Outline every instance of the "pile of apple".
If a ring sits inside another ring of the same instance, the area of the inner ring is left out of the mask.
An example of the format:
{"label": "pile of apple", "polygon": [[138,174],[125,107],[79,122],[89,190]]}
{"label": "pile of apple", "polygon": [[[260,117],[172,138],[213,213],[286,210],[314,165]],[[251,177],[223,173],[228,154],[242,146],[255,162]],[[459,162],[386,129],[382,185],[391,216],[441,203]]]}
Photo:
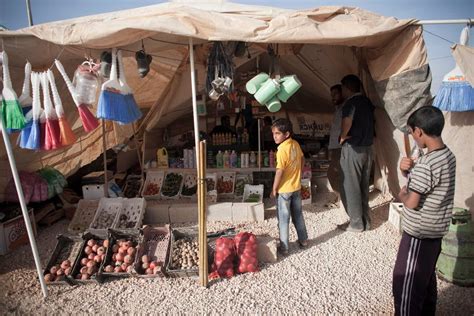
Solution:
{"label": "pile of apple", "polygon": [[97,273],[99,267],[105,258],[106,250],[109,244],[109,240],[101,240],[89,239],[84,249],[83,256],[80,261],[81,267],[79,273],[74,278],[82,280],[87,280],[91,278],[91,276]]}
{"label": "pile of apple", "polygon": [[49,283],[49,282],[60,281],[64,280],[66,276],[71,274],[72,270],[71,263],[69,260],[64,260],[60,265],[56,265],[52,266],[48,272],[50,272],[44,275],[44,280]]}
{"label": "pile of apple", "polygon": [[135,260],[136,252],[136,246],[131,240],[119,239],[115,243],[112,247],[112,251],[113,253],[111,258],[112,262],[105,267],[104,271],[108,273],[131,273],[133,269],[133,264]]}

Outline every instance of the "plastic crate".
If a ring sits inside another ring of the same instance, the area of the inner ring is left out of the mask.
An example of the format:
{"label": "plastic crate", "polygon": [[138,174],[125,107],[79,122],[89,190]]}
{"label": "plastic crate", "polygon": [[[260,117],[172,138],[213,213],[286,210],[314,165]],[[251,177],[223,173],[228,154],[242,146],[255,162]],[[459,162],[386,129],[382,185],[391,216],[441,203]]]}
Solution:
{"label": "plastic crate", "polygon": [[198,267],[190,269],[179,269],[174,267],[172,261],[173,253],[176,248],[176,244],[178,240],[183,239],[188,239],[193,241],[197,241],[198,237],[198,231],[197,227],[192,227],[188,228],[177,228],[171,230],[171,238],[169,254],[168,261],[166,267],[166,272],[168,276],[173,277],[199,277],[199,269]]}
{"label": "plastic crate", "polygon": [[[159,199],[161,195],[160,195],[164,177],[165,175],[164,171],[147,171],[145,183],[144,183],[141,194],[144,198],[151,199]],[[150,194],[151,192],[147,192],[148,190],[152,190],[150,186],[157,186],[153,189],[157,191],[158,192],[153,192],[155,194]]]}
{"label": "plastic crate", "polygon": [[[143,235],[138,247],[137,248],[137,254],[134,265],[134,271],[137,277],[144,278],[166,277],[166,264],[168,260],[170,245],[170,228],[168,224],[163,227],[155,227],[147,226],[143,228]],[[143,255],[147,255],[152,261],[161,262],[162,264],[156,274],[146,274],[142,267],[141,259]]]}
{"label": "plastic crate", "polygon": [[141,228],[143,220],[145,210],[146,206],[146,202],[144,198],[133,198],[129,199],[122,199],[122,208],[120,213],[117,217],[115,222],[113,228],[117,230],[132,232],[136,232]]}
{"label": "plastic crate", "polygon": [[81,199],[78,203],[76,210],[72,219],[68,227],[68,232],[71,234],[80,234],[84,232],[90,225],[93,220],[99,205],[99,200],[89,200]]}
{"label": "plastic crate", "polygon": [[141,176],[135,175],[129,175],[126,180],[124,189],[123,190],[123,196],[126,198],[134,198],[140,196],[140,194],[143,188],[144,182]]}
{"label": "plastic crate", "polygon": [[[117,243],[117,241],[123,239],[126,241],[132,241],[132,246],[136,248],[140,242],[140,235],[138,230],[136,233],[130,233],[119,231],[113,229],[109,229],[108,234],[109,246],[106,251],[106,255],[99,269],[98,275],[100,276],[100,280],[104,280],[108,278],[123,278],[132,276],[134,274],[131,272],[106,272],[105,269],[106,266],[110,265],[114,266],[114,262],[112,261],[113,251],[113,245]],[[135,251],[135,257],[130,265],[132,268],[136,258],[137,251]]]}
{"label": "plastic crate", "polygon": [[312,182],[308,179],[302,179],[301,182],[301,195],[302,205],[307,205],[312,203],[311,183]]}
{"label": "plastic crate", "polygon": [[242,202],[251,203],[261,203],[263,200],[264,189],[264,185],[263,184],[259,185],[254,185],[246,184],[244,188],[243,199],[242,197]]}
{"label": "plastic crate", "polygon": [[208,203],[213,203],[217,202],[217,186],[216,188],[217,182],[217,174],[215,173],[210,173],[206,174],[206,190],[207,194],[206,195],[206,199]]}
{"label": "plastic crate", "polygon": [[240,174],[240,173],[236,175],[235,185],[234,194],[237,198],[243,196],[246,183],[247,184],[252,184],[253,182],[251,173],[247,173],[247,174],[244,173]]}
{"label": "plastic crate", "polygon": [[79,252],[74,262],[73,269],[71,274],[71,278],[75,284],[81,284],[98,283],[103,281],[98,273],[100,266],[102,262],[98,263],[97,268],[97,272],[93,274],[90,279],[84,280],[78,279],[76,278],[82,268],[81,263],[81,259],[87,256],[84,251],[86,246],[89,239],[94,239],[102,242],[106,239],[104,237],[88,232],[82,235],[82,240]]}
{"label": "plastic crate", "polygon": [[181,173],[177,172],[168,172],[165,176],[161,190],[161,197],[165,199],[177,199],[180,197],[180,193],[182,188],[184,177],[185,176]]}
{"label": "plastic crate", "polygon": [[235,180],[235,172],[220,172],[218,173],[217,174],[217,193],[218,195],[227,196],[233,196],[234,194]]}
{"label": "plastic crate", "polygon": [[63,280],[57,280],[50,282],[45,283],[48,285],[71,285],[75,284],[71,280],[73,279],[72,275],[72,271],[74,266],[75,260],[78,256],[81,250],[82,243],[82,239],[78,236],[74,237],[72,236],[58,235],[56,245],[44,270],[43,275],[44,276],[49,273],[50,269],[55,265],[60,266],[64,260],[69,260],[71,263],[71,274],[68,276],[64,276]]}
{"label": "plastic crate", "polygon": [[91,233],[99,235],[105,238],[107,235],[107,229],[112,228],[116,222],[118,217],[122,211],[123,205],[123,198],[101,198],[99,204],[98,208],[93,220],[90,225],[89,230]]}
{"label": "plastic crate", "polygon": [[189,173],[184,175],[184,179],[183,184],[181,191],[181,197],[186,198],[191,198],[196,197],[197,193],[197,175],[194,173]]}

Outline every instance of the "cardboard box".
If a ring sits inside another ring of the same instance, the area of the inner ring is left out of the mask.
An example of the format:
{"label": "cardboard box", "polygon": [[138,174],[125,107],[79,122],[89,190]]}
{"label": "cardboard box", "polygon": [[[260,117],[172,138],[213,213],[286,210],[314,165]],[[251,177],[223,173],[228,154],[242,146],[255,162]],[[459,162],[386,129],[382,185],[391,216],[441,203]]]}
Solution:
{"label": "cardboard box", "polygon": [[[18,216],[0,224],[0,255],[4,255],[17,248],[25,244],[29,243],[29,241],[25,223],[23,218],[23,214]],[[36,224],[33,209],[30,209],[29,212],[30,220],[33,230],[35,237],[36,235]]]}

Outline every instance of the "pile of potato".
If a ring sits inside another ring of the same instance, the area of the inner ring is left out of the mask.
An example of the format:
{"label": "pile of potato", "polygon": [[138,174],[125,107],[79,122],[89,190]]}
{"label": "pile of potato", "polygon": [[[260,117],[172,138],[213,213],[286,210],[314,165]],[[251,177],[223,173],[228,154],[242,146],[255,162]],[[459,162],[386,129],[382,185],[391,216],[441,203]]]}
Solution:
{"label": "pile of potato", "polygon": [[99,229],[103,229],[111,227],[115,219],[116,215],[117,214],[111,213],[107,213],[109,212],[101,211],[99,215],[94,223],[93,222],[92,228]]}
{"label": "pile of potato", "polygon": [[133,269],[133,264],[135,260],[136,252],[136,245],[131,240],[119,239],[114,244],[112,247],[113,254],[111,260],[112,260],[111,264],[107,265],[104,269],[105,272],[110,273],[114,272],[115,273],[131,273]]}
{"label": "pile of potato", "polygon": [[87,280],[91,278],[91,276],[97,273],[99,267],[105,258],[106,250],[109,244],[109,240],[101,240],[89,239],[84,249],[83,256],[80,261],[80,265],[81,267],[79,273],[74,278],[82,280]]}
{"label": "pile of potato", "polygon": [[198,267],[198,255],[199,251],[198,246],[198,242],[195,240],[190,240],[186,238],[176,240],[172,252],[172,263],[171,265],[173,269],[184,269],[182,270],[194,269]]}
{"label": "pile of potato", "polygon": [[44,280],[49,283],[49,282],[60,281],[64,280],[66,276],[71,274],[72,270],[71,263],[69,260],[65,260],[59,265],[55,265],[50,268],[49,273],[45,274],[44,276]]}
{"label": "pile of potato", "polygon": [[143,255],[140,260],[140,264],[142,271],[140,271],[142,274],[153,275],[159,274],[162,268],[163,264],[163,262],[158,261],[157,262],[156,257],[153,256]]}

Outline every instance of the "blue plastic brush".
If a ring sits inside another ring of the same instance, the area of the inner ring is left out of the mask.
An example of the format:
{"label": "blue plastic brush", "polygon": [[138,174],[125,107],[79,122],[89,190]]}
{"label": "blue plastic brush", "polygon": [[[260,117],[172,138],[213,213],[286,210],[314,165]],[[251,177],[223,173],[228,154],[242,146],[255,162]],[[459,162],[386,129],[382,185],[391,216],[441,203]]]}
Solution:
{"label": "blue plastic brush", "polygon": [[97,111],[97,118],[115,121],[123,123],[128,123],[127,102],[126,97],[121,92],[121,86],[117,76],[117,50],[115,47],[112,51],[112,64],[111,68],[110,79],[103,84],[99,100]]}
{"label": "blue plastic brush", "polygon": [[28,138],[21,138],[20,147],[25,149],[38,150],[40,149],[40,142],[41,136],[39,119],[41,114],[40,93],[40,79],[38,73],[33,72],[31,75],[32,89],[33,96],[32,103],[32,122],[28,134]]}
{"label": "blue plastic brush", "polygon": [[141,118],[142,117],[142,113],[137,104],[134,98],[132,90],[126,81],[125,72],[122,57],[122,52],[118,50],[117,57],[119,72],[119,80],[121,87],[121,92],[125,97],[126,103],[125,114],[122,121],[119,123],[126,124],[131,123]]}

